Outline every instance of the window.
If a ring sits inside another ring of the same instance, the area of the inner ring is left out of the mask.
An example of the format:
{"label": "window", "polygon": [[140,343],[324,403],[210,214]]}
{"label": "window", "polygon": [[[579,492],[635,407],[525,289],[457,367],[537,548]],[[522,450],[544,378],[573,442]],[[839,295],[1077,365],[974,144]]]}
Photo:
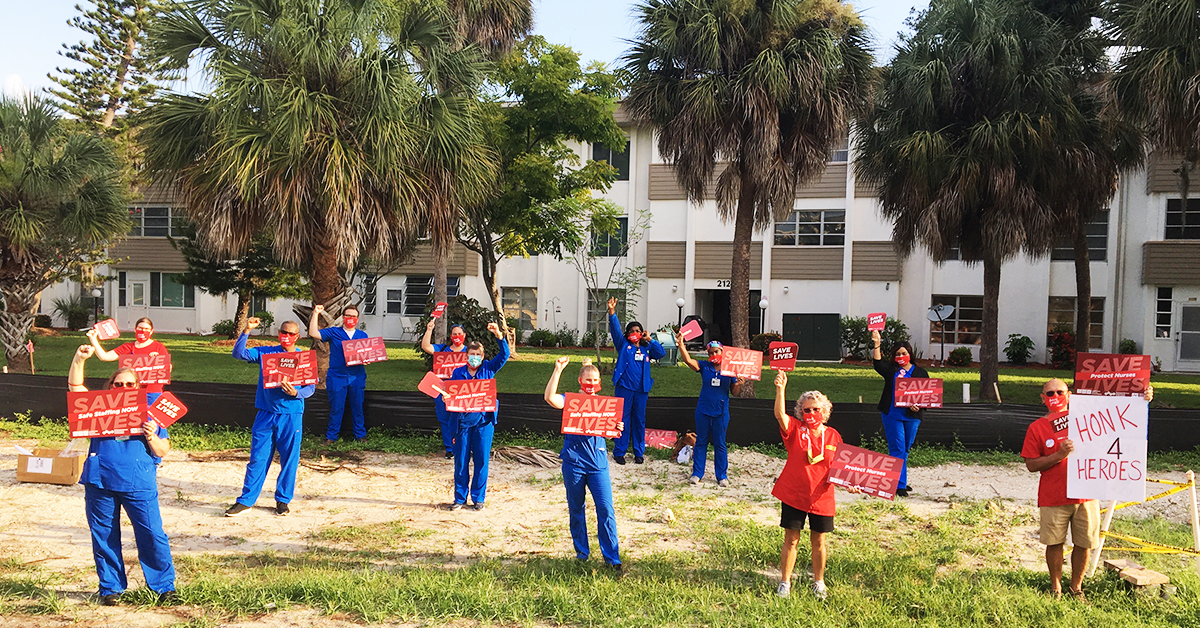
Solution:
{"label": "window", "polygon": [[605,291],[598,291],[598,294],[588,290],[587,317],[587,326],[590,331],[598,331],[603,337],[602,344],[608,344],[607,307],[607,301],[609,297],[616,297],[619,301],[615,312],[623,322],[627,323],[625,291],[620,289],[612,289]]}
{"label": "window", "polygon": [[1167,204],[1165,239],[1200,239],[1200,199],[1189,198],[1186,211],[1184,210],[1180,199],[1168,199]]}
{"label": "window", "polygon": [[505,317],[517,319],[519,328],[525,331],[531,331],[537,328],[537,288],[502,288],[502,307]]}
{"label": "window", "polygon": [[269,300],[267,297],[255,294],[251,298],[251,305],[250,312],[256,314],[259,312],[269,312]]}
{"label": "window", "polygon": [[848,135],[830,151],[829,162],[834,163],[844,163],[848,161],[849,145],[849,138]]}
{"label": "window", "polygon": [[619,223],[619,228],[615,233],[607,234],[593,234],[593,255],[601,257],[619,257],[624,255],[626,246],[628,234],[628,217],[622,217],[618,219]]}
{"label": "window", "polygon": [[1155,324],[1155,337],[1170,339],[1172,330],[1173,296],[1173,287],[1159,287],[1157,290]]}
{"label": "window", "polygon": [[[433,275],[411,275],[406,278],[403,303],[403,316],[418,317],[424,316],[426,307],[433,293]],[[459,295],[459,276],[447,276],[447,298],[453,298]],[[388,290],[388,313],[394,313],[391,308],[392,292],[400,293],[400,290]],[[399,293],[396,300],[399,301]]]}
{"label": "window", "polygon": [[[193,286],[178,283],[178,275],[155,272],[150,272],[150,307],[195,308],[195,291]],[[134,298],[135,304],[138,296],[135,292]]]}
{"label": "window", "polygon": [[377,315],[377,289],[378,275],[372,274],[364,274],[361,284],[363,298],[361,314],[365,316],[373,315]]}
{"label": "window", "polygon": [[845,233],[845,210],[818,210],[816,211],[793,211],[786,220],[775,223],[774,244],[778,246],[795,246],[844,245]]}
{"label": "window", "polygon": [[950,305],[955,309],[950,316],[943,322],[930,322],[930,329],[931,340],[935,342],[942,342],[943,327],[945,331],[944,340],[948,344],[978,345],[981,341],[983,302],[983,296],[957,295],[932,295],[931,306],[938,305]]}
{"label": "window", "polygon": [[180,207],[130,207],[129,214],[133,225],[129,233],[130,236],[158,237],[182,237],[186,236],[187,221],[184,209]]}
{"label": "window", "polygon": [[613,150],[605,146],[598,144],[592,144],[592,161],[605,161],[617,170],[617,175],[616,180],[621,181],[628,181],[630,178],[630,142],[627,140],[622,152],[613,152]]}
{"label": "window", "polygon": [[[1109,216],[1107,210],[1094,219],[1085,223],[1084,229],[1088,243],[1088,257],[1090,261],[1107,261],[1107,240],[1109,225]],[[1075,260],[1073,239],[1069,236],[1058,243],[1052,252],[1051,259],[1058,261],[1071,261]]]}
{"label": "window", "polygon": [[403,314],[403,301],[402,297],[403,291],[399,289],[388,289],[386,292],[386,314]]}
{"label": "window", "polygon": [[131,283],[131,304],[134,306],[142,307],[146,306],[145,295],[146,290],[144,281],[135,281]]}
{"label": "window", "polygon": [[[1077,299],[1073,297],[1051,297],[1049,297],[1047,334],[1051,334],[1058,325],[1067,325],[1073,332],[1078,333],[1076,326],[1076,305]],[[1104,297],[1093,297],[1091,301],[1091,324],[1089,332],[1089,349],[1102,349],[1104,309]]]}
{"label": "window", "polygon": [[124,307],[127,305],[127,273],[121,270],[118,274],[118,307]]}

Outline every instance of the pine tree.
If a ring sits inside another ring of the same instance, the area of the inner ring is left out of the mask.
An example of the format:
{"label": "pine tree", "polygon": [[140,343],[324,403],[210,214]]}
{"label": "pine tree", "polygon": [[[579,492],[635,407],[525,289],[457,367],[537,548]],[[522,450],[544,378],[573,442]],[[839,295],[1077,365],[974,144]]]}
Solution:
{"label": "pine tree", "polygon": [[95,7],[88,11],[76,4],[79,14],[68,20],[68,24],[91,36],[91,40],[71,45],[63,44],[61,55],[80,64],[77,68],[59,68],[48,77],[61,87],[49,89],[59,100],[58,105],[65,113],[100,127],[121,129],[128,116],[143,109],[157,88],[156,83],[162,74],[140,54],[149,23],[160,11],[159,0],[92,0]]}

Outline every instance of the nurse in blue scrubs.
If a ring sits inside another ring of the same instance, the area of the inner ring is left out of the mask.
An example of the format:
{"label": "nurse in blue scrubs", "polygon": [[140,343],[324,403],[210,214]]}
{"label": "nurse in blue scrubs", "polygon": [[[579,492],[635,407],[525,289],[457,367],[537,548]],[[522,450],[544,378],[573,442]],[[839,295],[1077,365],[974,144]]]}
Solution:
{"label": "nurse in blue scrubs", "polygon": [[618,299],[610,298],[607,303],[610,333],[617,355],[617,361],[613,375],[613,382],[616,387],[616,395],[624,400],[624,429],[614,445],[613,455],[615,462],[622,465],[626,464],[625,456],[632,443],[635,463],[640,464],[644,462],[646,420],[645,414],[649,393],[653,385],[650,362],[665,357],[665,351],[661,344],[649,337],[637,321],[630,321],[622,334],[620,321],[615,312]]}
{"label": "nurse in blue scrubs", "polygon": [[[484,511],[490,454],[498,412],[449,412],[450,417],[455,427],[454,450],[454,500],[450,508],[456,511],[464,506],[469,495],[475,511]],[[498,339],[499,353],[492,358],[485,361],[483,344],[474,340],[468,347],[468,365],[455,369],[450,380],[493,379],[507,361],[510,354],[508,345],[496,323],[489,323],[487,329]],[[470,474],[470,466],[473,462],[475,472],[473,480]]]}
{"label": "nurse in blue scrubs", "polygon": [[318,304],[313,307],[309,322],[308,333],[310,337],[329,344],[329,367],[326,374],[325,389],[331,412],[324,444],[331,445],[339,439],[346,405],[350,405],[353,433],[356,441],[366,440],[365,418],[363,409],[365,393],[366,374],[364,365],[347,365],[342,344],[346,340],[367,339],[368,334],[358,329],[359,311],[355,306],[349,305],[342,309],[342,325],[325,328],[319,328],[319,316],[325,311],[323,305]]}
{"label": "nurse in blue scrubs", "polygon": [[[175,601],[175,573],[168,538],[163,529],[158,500],[156,469],[170,448],[167,430],[147,419],[140,434],[136,436],[91,438],[80,481],[85,487],[85,506],[99,583],[99,602],[107,606],[116,605],[128,585],[121,547],[120,516],[123,507],[133,528],[139,560],[148,587],[158,594],[160,604]],[[76,351],[68,372],[68,389],[72,392],[84,392],[84,362],[95,353],[93,346],[83,345]],[[121,368],[107,380],[106,389],[139,388],[138,376],[131,368]]]}
{"label": "nurse in blue scrubs", "polygon": [[[560,455],[569,513],[569,525],[577,558],[586,561],[590,553],[585,510],[585,489],[591,492],[597,515],[598,534],[602,557],[619,578],[622,574],[615,515],[605,441],[602,437],[566,434]],[[548,404],[557,409],[563,409],[566,396],[557,393],[560,377],[569,361],[569,357],[559,357],[556,362],[554,370],[545,390],[544,397]],[[601,387],[599,371],[589,360],[585,360],[578,379],[581,393],[592,395],[598,394]]]}
{"label": "nurse in blue scrubs", "polygon": [[693,452],[693,471],[689,480],[690,484],[699,484],[704,475],[707,459],[707,449],[710,442],[713,446],[715,479],[720,487],[728,486],[728,460],[726,434],[730,419],[729,410],[729,397],[731,392],[737,395],[743,383],[742,379],[721,375],[720,370],[723,354],[723,345],[718,341],[711,341],[707,346],[708,360],[703,362],[697,361],[687,352],[682,335],[676,332],[676,342],[680,350],[680,359],[690,368],[701,375],[702,384],[695,413],[696,441]]}
{"label": "nurse in blue scrubs", "polygon": [[[450,344],[435,344],[430,341],[437,319],[431,319],[427,325],[426,331],[422,339],[421,347],[427,353],[431,355],[438,352],[467,352],[465,328],[460,325],[453,325],[450,329]],[[446,458],[453,458],[453,443],[455,427],[451,421],[450,415],[446,410],[444,401],[439,395],[435,400],[435,410],[441,430]]]}

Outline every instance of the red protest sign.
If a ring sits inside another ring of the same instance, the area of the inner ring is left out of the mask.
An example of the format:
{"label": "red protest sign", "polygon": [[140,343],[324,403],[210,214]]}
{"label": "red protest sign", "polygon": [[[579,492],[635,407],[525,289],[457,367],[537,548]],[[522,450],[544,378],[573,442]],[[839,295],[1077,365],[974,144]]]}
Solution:
{"label": "red protest sign", "polygon": [[134,370],[142,385],[157,384],[170,384],[171,366],[169,354],[155,354],[151,355],[137,354],[121,355],[118,359],[119,368],[130,368]]}
{"label": "red protest sign", "polygon": [[738,377],[749,380],[761,381],[762,360],[763,356],[762,352],[736,347],[723,347],[720,375]]}
{"label": "red protest sign", "polygon": [[431,397],[436,398],[445,394],[443,387],[443,380],[432,372],[427,372],[418,385],[418,390]]}
{"label": "red protest sign", "polygon": [[610,438],[618,438],[621,433],[620,427],[623,411],[623,398],[566,392],[562,418],[561,433]]}
{"label": "red protest sign", "polygon": [[149,417],[155,421],[159,426],[165,428],[170,426],[187,413],[187,409],[171,392],[164,392],[148,409]]}
{"label": "red protest sign", "polygon": [[436,304],[436,305],[431,314],[432,319],[437,319],[441,318],[444,314],[448,306],[447,302],[440,302]]}
{"label": "red protest sign", "polygon": [[293,386],[315,385],[318,381],[317,361],[315,351],[305,350],[306,351],[264,354],[261,358],[263,381],[263,388],[276,388],[280,387],[285,376]]}
{"label": "red protest sign", "polygon": [[834,454],[830,467],[829,483],[861,489],[865,493],[893,501],[903,465],[902,459],[841,443]]}
{"label": "red protest sign", "polygon": [[442,387],[446,393],[444,399],[447,411],[456,412],[491,412],[497,410],[496,388],[495,379],[474,379],[470,380],[448,380],[442,382]]}
{"label": "red protest sign", "polygon": [[1147,355],[1130,355],[1087,353],[1078,353],[1076,359],[1076,370],[1074,384],[1075,394],[1087,394],[1121,396],[1143,395],[1148,387],[1151,373],[1151,358]]}
{"label": "red protest sign", "polygon": [[348,366],[361,365],[387,360],[386,348],[382,337],[371,337],[363,339],[346,340],[341,343],[345,361]]}
{"label": "red protest sign", "polygon": [[445,351],[433,353],[433,373],[442,379],[449,379],[452,375],[454,370],[467,364],[467,351],[460,352]]}
{"label": "red protest sign", "polygon": [[680,328],[680,332],[685,342],[703,335],[703,332],[697,320],[692,320]]}
{"label": "red protest sign", "polygon": [[96,323],[93,327],[97,334],[97,339],[103,341],[113,339],[119,337],[120,333],[115,320],[111,319],[106,319]]}
{"label": "red protest sign", "polygon": [[115,389],[84,392],[68,392],[68,412],[69,434],[71,438],[85,438],[126,436],[140,433],[147,413],[145,392],[135,388],[119,388]]}
{"label": "red protest sign", "polygon": [[868,331],[884,331],[886,326],[886,313],[870,313],[867,318],[868,322]]}
{"label": "red protest sign", "polygon": [[798,351],[798,346],[796,343],[784,342],[771,342],[769,346],[770,362],[770,368],[777,371],[793,371],[797,357]]}
{"label": "red protest sign", "polygon": [[894,407],[942,408],[943,395],[942,380],[930,378],[907,378],[897,377],[894,381]]}
{"label": "red protest sign", "polygon": [[663,449],[673,449],[678,437],[678,433],[671,430],[647,429],[645,432],[645,443],[647,447],[653,447]]}

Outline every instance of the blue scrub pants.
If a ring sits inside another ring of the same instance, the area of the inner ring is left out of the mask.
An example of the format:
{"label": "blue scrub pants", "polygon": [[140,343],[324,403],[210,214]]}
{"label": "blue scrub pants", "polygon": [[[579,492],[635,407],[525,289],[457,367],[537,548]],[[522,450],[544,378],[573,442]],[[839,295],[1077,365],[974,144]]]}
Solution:
{"label": "blue scrub pants", "polygon": [[632,439],[632,446],[635,457],[643,457],[645,450],[646,408],[649,393],[636,392],[618,385],[615,394],[623,399],[623,412],[624,428],[619,438],[615,439],[613,451],[614,457],[624,456],[629,449]]}
{"label": "blue scrub pants", "polygon": [[147,392],[147,406],[153,405],[156,401],[163,393],[161,392]]}
{"label": "blue scrub pants", "polygon": [[892,408],[889,412],[881,413],[881,417],[889,450],[889,455],[904,460],[899,481],[899,488],[908,488],[907,477],[907,460],[920,424],[920,420],[908,417],[903,408]]}
{"label": "blue scrub pants", "polygon": [[728,462],[726,434],[730,418],[727,410],[723,415],[717,416],[704,415],[698,411],[695,416],[696,432],[696,441],[693,451],[693,476],[703,478],[705,472],[708,444],[712,443],[714,451],[714,464],[715,476],[718,481],[727,478]]}
{"label": "blue scrub pants", "polygon": [[352,416],[354,439],[363,439],[367,436],[363,407],[365,387],[352,384],[330,387],[327,381],[326,388],[327,397],[330,407],[330,416],[326,436],[327,440],[336,441],[339,437],[346,404],[349,403]]}
{"label": "blue scrub pants", "polygon": [[452,453],[453,449],[454,436],[457,430],[453,418],[447,410],[441,396],[435,397],[435,409],[438,422],[440,426],[442,439],[445,451]]}
{"label": "blue scrub pants", "polygon": [[159,506],[157,489],[124,492],[112,491],[85,483],[85,509],[91,535],[94,558],[98,577],[100,595],[120,594],[128,587],[121,545],[120,514],[123,507],[132,525],[140,564],[148,587],[159,594],[175,590],[175,573],[168,538],[163,529]]}
{"label": "blue scrub pants", "polygon": [[253,506],[259,497],[275,452],[279,453],[281,466],[276,485],[275,501],[288,504],[293,498],[302,437],[302,413],[290,414],[280,414],[259,410],[253,423],[250,457],[245,476],[243,492],[236,502],[246,506]]}
{"label": "blue scrub pants", "polygon": [[566,492],[569,514],[569,525],[577,558],[587,561],[590,552],[585,505],[585,489],[591,492],[597,515],[598,535],[602,555],[606,563],[613,565],[620,564],[618,540],[610,477],[607,469],[599,471],[586,471],[567,464],[562,464],[562,471]]}
{"label": "blue scrub pants", "polygon": [[[485,503],[489,461],[493,439],[495,424],[488,422],[468,427],[459,427],[453,445],[454,461],[455,503],[467,504],[468,492],[472,503]],[[474,463],[475,477],[471,477],[469,464]]]}

